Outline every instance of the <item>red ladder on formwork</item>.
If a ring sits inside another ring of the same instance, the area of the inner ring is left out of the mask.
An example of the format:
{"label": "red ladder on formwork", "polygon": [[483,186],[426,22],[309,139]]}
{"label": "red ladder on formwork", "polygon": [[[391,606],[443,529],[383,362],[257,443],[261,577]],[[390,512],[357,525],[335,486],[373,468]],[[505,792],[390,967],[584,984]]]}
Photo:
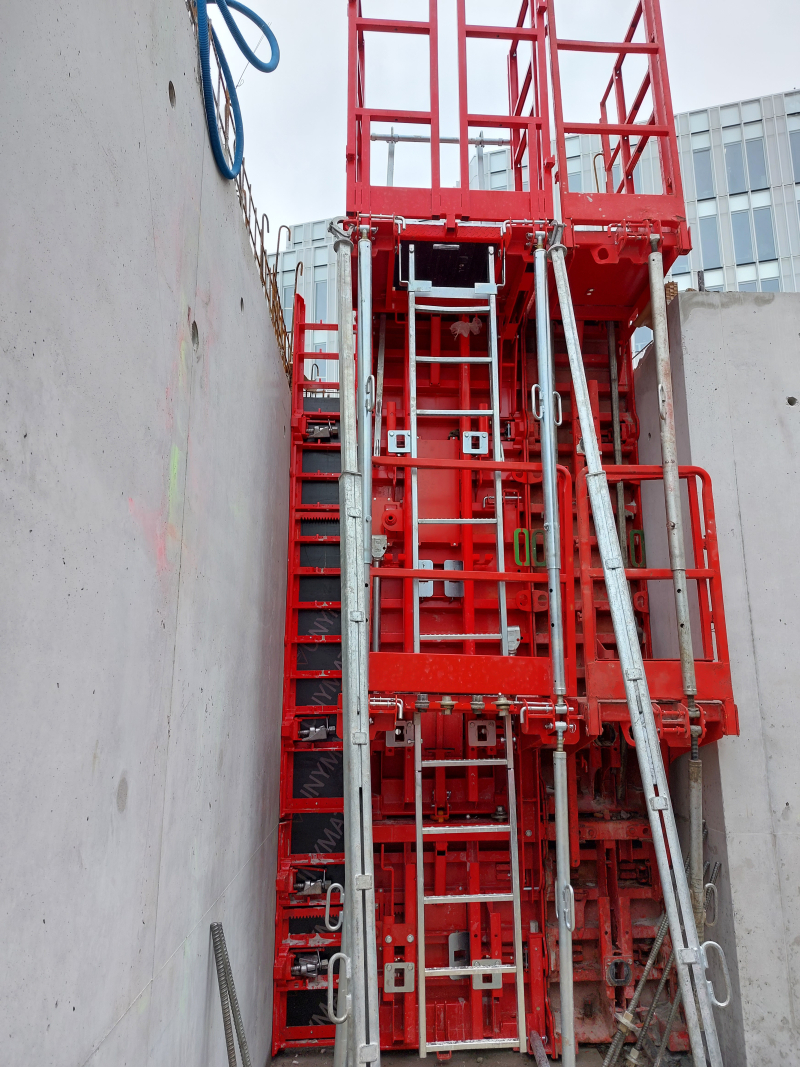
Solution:
{"label": "red ladder on formwork", "polygon": [[298,295],[294,308],[294,376],[292,384],[290,505],[283,713],[281,728],[281,772],[273,1022],[274,1050],[289,1042],[301,1046],[327,1039],[332,1043],[334,1030],[326,1011],[327,959],[340,947],[341,935],[325,929],[324,917],[327,889],[332,883],[344,884],[342,757],[339,698],[341,691],[341,630],[338,479],[340,464],[338,384],[319,373],[339,359],[335,352],[306,350],[309,334],[321,333],[330,338],[335,325],[305,322],[305,301]]}

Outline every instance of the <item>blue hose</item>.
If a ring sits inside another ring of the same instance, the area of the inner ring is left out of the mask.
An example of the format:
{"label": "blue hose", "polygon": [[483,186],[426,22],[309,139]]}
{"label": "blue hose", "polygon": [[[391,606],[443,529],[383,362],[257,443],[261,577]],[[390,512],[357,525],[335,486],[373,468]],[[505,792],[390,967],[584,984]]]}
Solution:
{"label": "blue hose", "polygon": [[[210,67],[210,47],[207,3],[216,3],[233,37],[243,54],[256,69],[264,73],[270,73],[276,69],[280,58],[279,46],[273,33],[265,21],[238,0],[196,0],[199,48],[205,109],[212,150],[220,173],[229,180],[237,177],[241,168],[244,143],[242,116],[235,85],[229,66],[212,27],[211,32],[226,84],[234,118],[236,147],[233,165],[229,166],[226,160],[218,129]],[[244,15],[259,27],[270,44],[271,56],[267,62],[262,62],[249,47],[228,8],[232,8]]]}

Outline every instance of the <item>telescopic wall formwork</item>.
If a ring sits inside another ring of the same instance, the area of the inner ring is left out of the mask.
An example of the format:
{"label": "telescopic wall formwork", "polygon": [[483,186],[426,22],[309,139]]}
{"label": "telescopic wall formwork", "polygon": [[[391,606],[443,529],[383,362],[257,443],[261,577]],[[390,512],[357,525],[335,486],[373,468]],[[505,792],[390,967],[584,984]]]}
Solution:
{"label": "telescopic wall formwork", "polygon": [[[302,378],[304,311],[296,301],[291,530],[274,1048],[332,1043],[338,1017],[337,1062],[374,1063],[382,1049],[418,1048],[421,1054],[500,1047],[561,1057],[568,1066],[581,1046],[610,1044],[606,1065],[664,1049],[691,1050],[695,1064],[721,1065],[713,1012],[723,991],[707,984],[703,910],[717,872],[704,876],[699,746],[736,732],[711,487],[705,471],[676,464],[663,273],[689,247],[658,2],[641,0],[621,43],[559,39],[551,0],[524,1],[513,26],[468,25],[465,0],[457,0],[458,129],[440,129],[437,0],[425,22],[369,18],[350,0],[347,219],[337,245],[340,262],[354,265],[339,324],[341,380],[354,382],[350,307],[357,315],[358,383],[346,397]],[[370,34],[417,34],[429,40],[429,110],[371,108],[367,89]],[[642,318],[652,323],[658,370],[663,464],[639,466],[630,337]],[[568,122],[562,110],[561,60],[565,52],[608,54],[611,76],[595,122]],[[509,107],[502,115],[471,112],[467,81],[481,41],[504,42]],[[371,152],[383,140],[393,161],[406,142],[430,145],[430,181],[426,189],[377,184]],[[597,190],[569,190],[565,135],[598,134]],[[670,763],[690,753],[691,834],[680,848],[667,782]],[[649,483],[662,483],[669,557],[647,560],[644,509],[663,496]],[[485,143],[508,148],[512,188],[486,190],[481,168]],[[657,144],[662,193],[638,193],[637,164],[648,142]],[[441,173],[442,146],[457,145],[461,184],[445,188]],[[340,441],[351,457],[340,469],[346,518],[339,510]]]}

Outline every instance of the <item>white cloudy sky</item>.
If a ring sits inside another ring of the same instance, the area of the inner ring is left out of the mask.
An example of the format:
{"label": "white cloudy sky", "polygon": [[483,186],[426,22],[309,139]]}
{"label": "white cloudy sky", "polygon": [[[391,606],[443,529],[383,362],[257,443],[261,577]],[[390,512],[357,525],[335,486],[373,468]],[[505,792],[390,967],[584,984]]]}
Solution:
{"label": "white cloudy sky", "polygon": [[[279,69],[269,75],[246,69],[239,91],[245,123],[245,157],[257,205],[271,217],[273,236],[279,225],[335,215],[344,210],[347,49],[347,0],[244,0],[270,24],[281,46]],[[675,112],[794,89],[800,86],[800,0],[761,0],[755,5],[744,0],[661,0]],[[376,37],[368,87],[370,105],[426,108],[427,41],[406,36],[391,38],[383,52]],[[614,41],[623,37],[635,0],[556,0],[559,36]],[[566,118],[577,120],[598,118],[596,102],[606,83],[612,57],[599,56],[583,61],[569,55],[562,62]],[[503,111],[505,91],[502,75],[495,80],[495,42],[481,43],[470,80],[470,107],[495,113]],[[454,122],[455,89],[447,43],[448,28],[454,24],[455,0],[439,0],[442,133],[457,133]],[[467,22],[512,22],[521,0],[467,0]],[[371,16],[426,17],[427,0],[363,0],[364,13]],[[212,6],[208,9],[237,81],[245,69],[245,61],[225,30],[219,12]],[[400,145],[397,150],[397,183],[417,148]],[[243,16],[237,18],[253,45],[260,35]],[[266,57],[267,42],[261,41],[257,54]]]}

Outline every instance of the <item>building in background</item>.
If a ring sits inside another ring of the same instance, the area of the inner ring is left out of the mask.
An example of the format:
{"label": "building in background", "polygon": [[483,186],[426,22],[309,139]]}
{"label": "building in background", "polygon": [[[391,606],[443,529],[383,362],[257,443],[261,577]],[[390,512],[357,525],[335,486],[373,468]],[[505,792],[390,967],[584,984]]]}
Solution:
{"label": "building in background", "polygon": [[[800,90],[675,115],[687,215],[693,240],[693,251],[677,261],[669,275],[680,290],[800,292]],[[333,300],[336,267],[332,241],[326,220],[293,226],[289,246],[281,255],[283,305],[289,322],[294,292],[296,263],[303,261],[303,273],[296,284],[306,301],[308,317],[320,322],[335,315]],[[568,187],[573,191],[599,190],[605,185],[599,136],[575,136],[566,138]],[[492,147],[487,139],[487,146],[478,145],[470,163],[470,186],[496,190],[510,187],[509,149]],[[661,179],[656,143],[650,140],[633,175],[636,192],[661,193]],[[305,375],[335,378],[339,371],[336,363],[320,364],[318,371],[306,360]],[[636,332],[635,345],[637,351],[651,339],[650,331],[644,327]],[[320,333],[314,349],[324,351],[329,335]],[[620,183],[620,169],[617,163],[612,176],[615,187]]]}
{"label": "building in background", "polygon": [[[302,223],[290,227],[286,249],[280,253],[280,275],[281,299],[287,328],[291,330],[295,288],[306,301],[306,321],[323,322],[335,322],[336,256],[333,246],[333,238],[328,229],[330,219]],[[321,361],[305,360],[303,371],[306,378],[334,382],[338,381],[338,365],[336,361]],[[321,352],[335,349],[335,340],[329,331],[319,331],[306,342],[311,350]],[[270,265],[274,267],[275,255],[270,257]]]}

